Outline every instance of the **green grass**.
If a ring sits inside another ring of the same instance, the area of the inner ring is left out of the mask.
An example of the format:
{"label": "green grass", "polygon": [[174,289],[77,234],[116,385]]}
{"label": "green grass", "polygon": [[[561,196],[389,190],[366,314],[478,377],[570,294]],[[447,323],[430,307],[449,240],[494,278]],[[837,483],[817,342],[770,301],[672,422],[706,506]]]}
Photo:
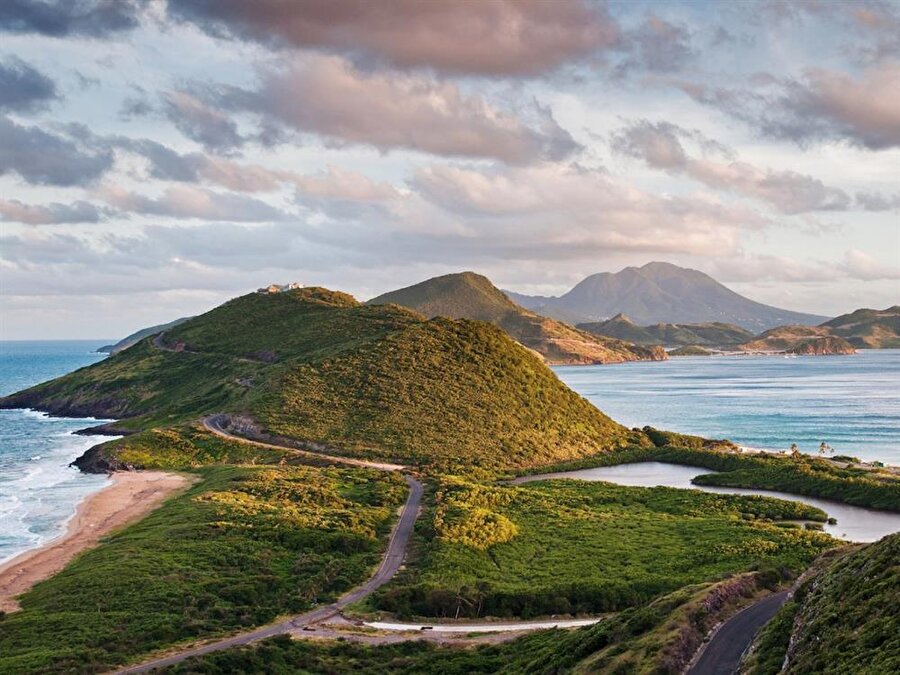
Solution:
{"label": "green grass", "polygon": [[501,645],[473,647],[449,647],[419,642],[374,646],[344,642],[293,641],[285,637],[269,640],[256,646],[228,650],[189,660],[172,670],[179,675],[217,675],[264,672],[273,675],[293,675],[299,673],[317,673],[365,675],[557,675],[594,672],[676,674],[699,645],[704,634],[718,621],[732,613],[773,582],[771,575],[742,575],[718,583],[687,587],[657,600],[645,607],[627,610],[596,625],[576,630],[550,630],[533,633]]}
{"label": "green grass", "polygon": [[483,474],[572,459],[649,441],[617,424],[560,382],[540,359],[493,326],[475,321],[429,320],[397,306],[363,306],[344,294],[313,288],[270,295],[254,294],[240,297],[166,332],[166,344],[185,348],[179,353],[159,351],[148,339],[104,361],[0,400],[0,406],[27,406],[56,412],[125,418],[119,425],[136,430],[178,426],[213,412],[251,414],[273,433],[299,440],[325,443],[356,456],[386,458],[444,470],[466,471]]}
{"label": "green grass", "polygon": [[551,481],[532,483],[520,487],[479,485],[459,479],[446,479],[435,494],[433,508],[419,521],[417,556],[407,573],[379,591],[372,600],[375,607],[405,616],[535,616],[581,612],[600,613],[638,605],[685,585],[712,580],[727,574],[769,566],[798,571],[835,541],[820,533],[778,527],[770,519],[825,519],[825,513],[804,504],[763,498],[703,493],[665,488],[633,488],[578,481]]}
{"label": "green grass", "polygon": [[365,580],[377,564],[397,508],[407,493],[400,476],[359,469],[326,469],[295,467],[225,467],[202,470],[203,481],[139,522],[107,538],[101,546],[84,552],[60,573],[34,587],[19,600],[23,610],[0,618],[0,673],[96,672],[179,642],[263,624],[283,614],[304,611],[314,603],[326,601]]}
{"label": "green grass", "polygon": [[[900,534],[894,534],[839,558],[823,571],[805,583],[796,594],[793,607],[787,607],[765,631],[758,645],[761,653],[746,672],[755,675],[782,672],[792,675],[819,673],[827,675],[842,675],[846,673],[865,673],[873,675],[889,675],[900,672],[900,620],[896,611],[900,604]],[[791,643],[785,670],[776,670],[775,664],[781,665],[788,643],[788,636]]]}

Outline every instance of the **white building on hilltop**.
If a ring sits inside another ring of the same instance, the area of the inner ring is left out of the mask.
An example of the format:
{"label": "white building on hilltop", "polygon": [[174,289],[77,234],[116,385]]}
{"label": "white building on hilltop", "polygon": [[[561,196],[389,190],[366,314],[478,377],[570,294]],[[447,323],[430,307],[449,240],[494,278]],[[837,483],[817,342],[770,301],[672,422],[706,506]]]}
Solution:
{"label": "white building on hilltop", "polygon": [[284,285],[272,284],[266,287],[262,287],[257,290],[258,293],[263,294],[274,294],[294,290],[304,287],[300,282],[293,282]]}

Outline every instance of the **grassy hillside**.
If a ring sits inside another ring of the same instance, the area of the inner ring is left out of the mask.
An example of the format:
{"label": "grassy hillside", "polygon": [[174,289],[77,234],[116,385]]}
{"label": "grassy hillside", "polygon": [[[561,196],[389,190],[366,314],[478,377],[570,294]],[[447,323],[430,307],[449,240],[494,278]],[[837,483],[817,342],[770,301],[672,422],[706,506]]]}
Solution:
{"label": "grassy hillside", "polygon": [[579,328],[595,334],[631,341],[641,345],[654,345],[677,346],[701,345],[721,347],[736,345],[753,337],[753,333],[735,325],[717,322],[690,324],[680,324],[662,323],[640,327],[622,313],[608,320],[600,322],[578,324]]}
{"label": "grassy hillside", "polygon": [[900,348],[900,306],[894,306],[883,310],[861,309],[835,318],[818,326],[787,325],[771,329],[740,345],[741,349],[748,351],[787,351],[793,353],[851,353],[854,348],[864,349],[873,348]]}
{"label": "grassy hillside", "polygon": [[101,672],[147,652],[180,642],[266,623],[283,613],[298,612],[334,597],[365,579],[379,560],[397,508],[407,496],[401,476],[363,469],[320,469],[303,466],[225,467],[202,470],[202,482],[134,525],[107,538],[104,544],[82,554],[59,574],[43,582],[21,597],[22,611],[0,616],[0,674]]}
{"label": "grassy hillside", "polygon": [[787,604],[760,637],[756,652],[743,672],[749,675],[820,673],[824,674],[865,673],[884,675],[900,672],[900,620],[896,614],[900,603],[900,534],[895,534],[846,554],[801,586],[792,602]]}
{"label": "grassy hillside", "polygon": [[135,344],[146,337],[152,335],[168,330],[188,320],[191,317],[186,317],[174,320],[170,322],[153,326],[139,330],[127,336],[116,343],[100,347],[95,351],[103,353],[115,354]]}
{"label": "grassy hillside", "polygon": [[542,355],[551,363],[615,363],[624,361],[665,359],[665,352],[638,347],[620,340],[598,337],[557,320],[541,316],[519,306],[483,276],[469,272],[438,277],[373,298],[368,304],[395,304],[410,308],[430,318],[441,316],[456,319],[469,319],[489,322],[501,328],[517,341]]}
{"label": "grassy hillside", "polygon": [[849,343],[858,348],[900,348],[900,305],[896,305],[884,310],[860,309],[822,324],[821,327],[829,329],[832,335],[846,339]]}
{"label": "grassy hillside", "polygon": [[183,424],[211,412],[250,414],[271,432],[294,439],[324,443],[348,453],[444,467],[508,469],[572,459],[642,441],[563,385],[541,360],[489,323],[443,319],[428,320],[407,309],[394,306],[363,306],[347,295],[314,287],[282,293],[245,295],[165,332],[164,343],[176,351],[159,350],[150,338],[99,363],[0,400],[0,406],[36,408],[61,413],[119,418],[121,426],[139,430]]}
{"label": "grassy hillside", "polygon": [[407,616],[532,616],[613,611],[640,604],[688,584],[712,580],[723,574],[765,567],[779,567],[799,571],[834,541],[829,537],[794,527],[779,527],[776,521],[802,519],[825,520],[825,513],[803,504],[763,498],[713,494],[665,488],[635,488],[579,481],[546,481],[518,486],[487,486],[446,477],[436,492],[434,504],[419,526],[419,553],[405,575],[377,593],[375,606]]}

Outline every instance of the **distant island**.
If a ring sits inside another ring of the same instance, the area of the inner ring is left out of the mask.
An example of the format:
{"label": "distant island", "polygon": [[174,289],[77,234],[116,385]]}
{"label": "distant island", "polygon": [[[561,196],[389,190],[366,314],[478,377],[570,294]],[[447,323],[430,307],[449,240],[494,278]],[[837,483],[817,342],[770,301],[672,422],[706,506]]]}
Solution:
{"label": "distant island", "polygon": [[719,323],[697,324],[662,324],[639,326],[622,313],[606,321],[578,324],[578,328],[597,334],[631,341],[641,345],[659,345],[683,348],[670,351],[671,356],[712,354],[724,351],[748,353],[770,353],[807,355],[852,354],[858,349],[900,348],[900,306],[893,306],[884,310],[862,309],[834,318],[817,326],[797,325],[780,326],[755,335],[738,326]]}
{"label": "distant island", "polygon": [[510,298],[527,309],[575,324],[602,321],[619,314],[627,315],[640,325],[663,323],[722,323],[733,324],[754,333],[785,324],[818,325],[829,317],[784,310],[750,300],[729,289],[705,273],[663,262],[652,262],[640,267],[628,267],[617,273],[592,274],[562,296],[531,296],[509,292]]}

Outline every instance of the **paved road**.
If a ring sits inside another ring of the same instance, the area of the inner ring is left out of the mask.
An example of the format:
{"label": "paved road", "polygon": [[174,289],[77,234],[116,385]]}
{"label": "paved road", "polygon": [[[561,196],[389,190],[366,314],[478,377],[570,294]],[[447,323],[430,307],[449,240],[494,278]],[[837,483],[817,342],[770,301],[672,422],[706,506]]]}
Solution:
{"label": "paved road", "polygon": [[335,602],[281,622],[228,638],[184,650],[168,656],[117,671],[117,673],[142,673],[154,669],[173,665],[191,657],[251,643],[318,623],[336,615],[346,606],[370,594],[390,580],[402,564],[420,505],[423,489],[421,482],[408,474],[405,479],[411,489],[398,521],[393,529],[385,555],[377,572],[366,582],[350,591]]}
{"label": "paved road", "polygon": [[732,675],[736,673],[741,659],[759,630],[771,620],[790,595],[785,591],[767,597],[740,612],[725,622],[708,643],[693,666],[687,671],[687,675]]}

